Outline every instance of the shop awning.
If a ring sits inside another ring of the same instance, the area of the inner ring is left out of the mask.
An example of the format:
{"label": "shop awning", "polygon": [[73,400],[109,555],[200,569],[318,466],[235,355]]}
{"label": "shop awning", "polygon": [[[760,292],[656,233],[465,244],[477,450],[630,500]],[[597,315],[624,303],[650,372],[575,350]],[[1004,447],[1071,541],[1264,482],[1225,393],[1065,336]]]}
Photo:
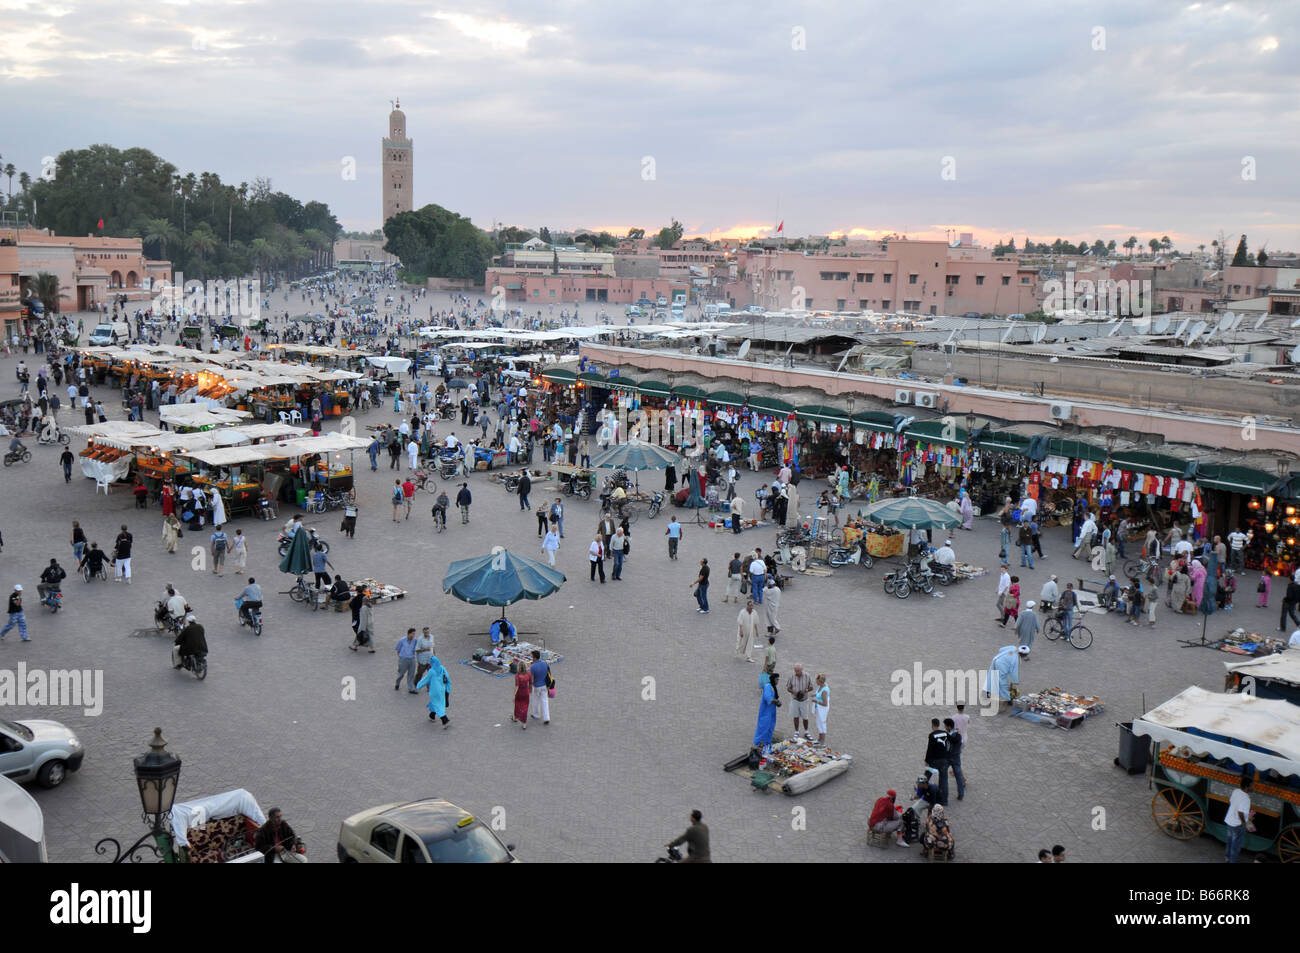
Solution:
{"label": "shop awning", "polygon": [[792,405],[778,398],[767,396],[751,396],[750,401],[750,408],[758,413],[776,416],[788,416],[793,409]]}
{"label": "shop awning", "polygon": [[992,432],[980,438],[976,446],[981,450],[987,450],[1024,455],[1027,451],[1030,443],[1029,439],[1013,433],[997,432]]}
{"label": "shop awning", "polygon": [[1071,458],[1075,458],[1091,462],[1105,462],[1107,458],[1105,447],[1074,439],[1052,438],[1049,442],[1049,455]]}
{"label": "shop awning", "polygon": [[849,427],[849,416],[847,412],[838,408],[825,405],[807,405],[796,408],[797,418],[820,424],[826,424],[845,427]]}
{"label": "shop awning", "polygon": [[639,386],[637,381],[629,377],[624,376],[621,374],[609,377],[608,382],[608,387],[636,391]]}
{"label": "shop awning", "polygon": [[745,399],[743,395],[735,392],[727,391],[715,391],[708,394],[706,399],[709,404],[720,406],[728,406],[741,407],[745,404]]}
{"label": "shop awning", "polygon": [[667,398],[670,394],[671,389],[667,383],[654,380],[647,380],[639,383],[637,387],[638,391],[643,395],[657,397]]}
{"label": "shop awning", "polygon": [[587,371],[577,375],[577,380],[585,384],[602,387],[606,387],[608,383],[607,379],[601,374],[596,372]]}
{"label": "shop awning", "polygon": [[699,387],[691,385],[677,385],[672,388],[672,396],[679,398],[690,400],[702,400],[706,399],[707,395],[706,391]]}
{"label": "shop awning", "polygon": [[882,412],[860,412],[853,415],[853,423],[856,428],[888,433],[895,433],[898,421],[898,416]]}
{"label": "shop awning", "polygon": [[1247,467],[1222,464],[1205,464],[1198,467],[1196,478],[1199,487],[1255,495],[1265,495],[1277,482],[1277,475]]}
{"label": "shop awning", "polygon": [[907,438],[924,442],[937,443],[959,447],[964,446],[967,438],[967,433],[965,429],[957,426],[950,420],[946,422],[942,417],[924,421],[917,421],[907,427],[904,434]]}
{"label": "shop awning", "polygon": [[577,376],[574,371],[560,368],[546,370],[542,372],[542,376],[543,380],[556,384],[567,385],[573,384],[576,380]]}
{"label": "shop awning", "polygon": [[1120,469],[1156,476],[1183,478],[1187,468],[1187,461],[1170,455],[1143,451],[1116,451],[1112,457],[1113,464]]}

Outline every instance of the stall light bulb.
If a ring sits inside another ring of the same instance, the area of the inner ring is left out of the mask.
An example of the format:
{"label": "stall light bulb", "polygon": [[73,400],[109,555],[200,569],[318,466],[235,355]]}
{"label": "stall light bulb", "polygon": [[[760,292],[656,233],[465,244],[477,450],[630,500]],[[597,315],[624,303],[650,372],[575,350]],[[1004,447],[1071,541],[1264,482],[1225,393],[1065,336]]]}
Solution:
{"label": "stall light bulb", "polygon": [[1265,523],[1264,528],[1266,533],[1272,533],[1275,527],[1273,523]]}

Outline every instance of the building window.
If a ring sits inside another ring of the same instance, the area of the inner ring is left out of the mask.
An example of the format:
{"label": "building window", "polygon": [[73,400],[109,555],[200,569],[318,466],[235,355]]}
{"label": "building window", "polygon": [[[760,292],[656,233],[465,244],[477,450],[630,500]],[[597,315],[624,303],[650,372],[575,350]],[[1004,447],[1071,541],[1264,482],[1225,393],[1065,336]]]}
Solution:
{"label": "building window", "polygon": [[864,311],[868,309],[868,299],[859,299],[858,303],[859,309]]}
{"label": "building window", "polygon": [[837,299],[837,304],[836,311],[842,312],[846,310],[846,299]]}
{"label": "building window", "polygon": [[977,275],[975,279],[976,286],[981,286],[984,284],[984,280],[985,276],[981,275]]}
{"label": "building window", "polygon": [[1003,275],[1005,276],[1001,276],[1001,282],[1002,286],[1008,286],[1010,282],[1010,276]]}
{"label": "building window", "polygon": [[1020,282],[1022,285],[1026,285],[1030,284],[1030,278],[1027,276],[1021,277]]}
{"label": "building window", "polygon": [[908,282],[911,286],[917,284],[917,280],[919,276],[916,274],[909,274],[908,278]]}
{"label": "building window", "polygon": [[891,306],[891,299],[882,299],[881,306],[882,304],[882,310],[889,310]]}
{"label": "building window", "polygon": [[872,283],[874,280],[874,273],[858,273],[856,276],[856,281],[864,283]]}
{"label": "building window", "polygon": [[848,280],[848,272],[828,272],[824,271],[819,273],[820,280],[825,281],[841,281]]}
{"label": "building window", "polygon": [[929,314],[933,316],[937,314],[937,307],[932,305],[929,309]]}
{"label": "building window", "polygon": [[903,303],[903,311],[920,311],[921,307],[921,302],[918,300],[905,300]]}
{"label": "building window", "polygon": [[883,283],[888,284],[892,283],[892,274],[883,274]]}

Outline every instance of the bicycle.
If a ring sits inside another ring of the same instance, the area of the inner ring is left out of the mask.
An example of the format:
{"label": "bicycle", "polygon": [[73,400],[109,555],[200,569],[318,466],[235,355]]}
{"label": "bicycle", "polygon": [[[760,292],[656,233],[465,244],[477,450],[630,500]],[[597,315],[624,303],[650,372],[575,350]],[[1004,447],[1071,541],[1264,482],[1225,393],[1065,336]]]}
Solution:
{"label": "bicycle", "polygon": [[288,594],[295,603],[310,603],[314,611],[319,608],[318,591],[313,587],[306,584],[303,576],[298,576],[295,583],[291,589],[281,594]]}
{"label": "bicycle", "polygon": [[445,531],[446,527],[446,508],[435,505],[432,509],[432,517],[434,521],[437,533],[441,533]]}
{"label": "bicycle", "polygon": [[1152,582],[1156,582],[1156,573],[1159,567],[1159,559],[1153,555],[1127,559],[1123,565],[1123,573],[1131,580],[1135,580],[1143,576]]}
{"label": "bicycle", "polygon": [[1076,622],[1066,634],[1063,625],[1063,617],[1060,613],[1045,621],[1043,628],[1043,634],[1050,641],[1056,641],[1063,638],[1067,639],[1072,646],[1080,650],[1087,649],[1093,642],[1093,633],[1084,625]]}

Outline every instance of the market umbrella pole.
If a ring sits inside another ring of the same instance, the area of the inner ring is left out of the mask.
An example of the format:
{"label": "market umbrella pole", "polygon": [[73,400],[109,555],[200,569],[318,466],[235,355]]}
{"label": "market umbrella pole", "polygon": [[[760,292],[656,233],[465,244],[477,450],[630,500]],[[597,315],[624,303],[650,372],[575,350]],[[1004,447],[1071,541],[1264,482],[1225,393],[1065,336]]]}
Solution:
{"label": "market umbrella pole", "polygon": [[1199,641],[1188,639],[1177,640],[1182,647],[1209,647],[1206,635],[1207,624],[1209,616],[1215,612],[1218,586],[1216,577],[1218,564],[1216,555],[1211,552],[1201,600],[1198,609],[1202,615],[1202,631]]}

